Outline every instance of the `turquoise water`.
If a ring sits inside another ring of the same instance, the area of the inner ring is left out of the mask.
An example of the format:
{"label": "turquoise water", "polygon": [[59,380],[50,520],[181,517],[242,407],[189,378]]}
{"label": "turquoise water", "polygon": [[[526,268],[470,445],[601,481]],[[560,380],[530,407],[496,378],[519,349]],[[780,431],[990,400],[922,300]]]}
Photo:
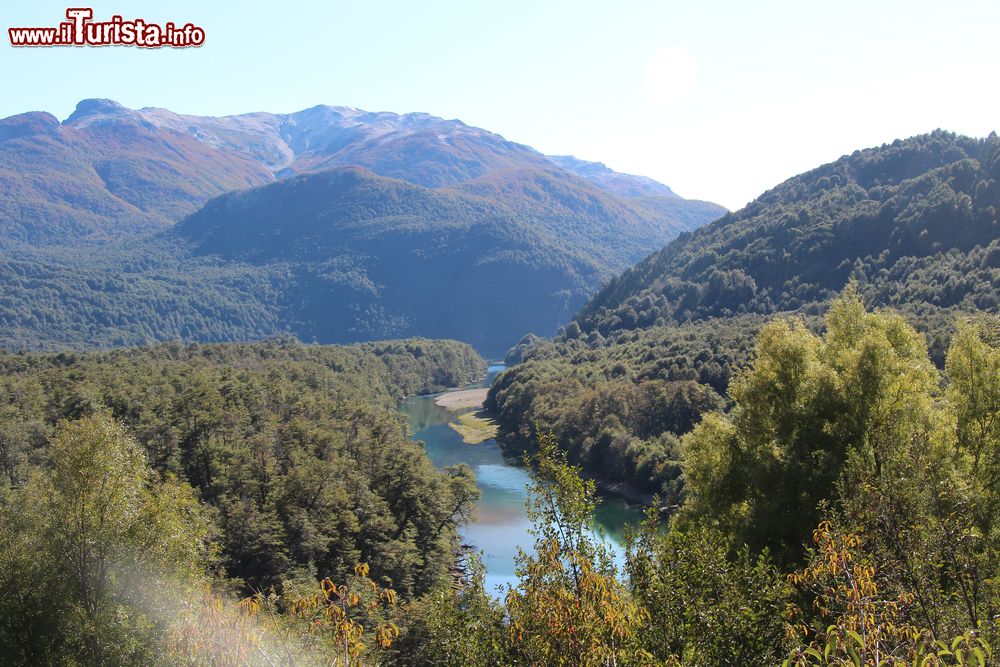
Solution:
{"label": "turquoise water", "polygon": [[[424,442],[426,452],[433,463],[440,467],[462,463],[469,465],[475,473],[482,496],[477,507],[476,519],[461,529],[462,540],[481,550],[487,571],[486,586],[492,592],[505,585],[515,583],[514,562],[518,547],[530,551],[533,542],[525,509],[526,487],[529,480],[526,470],[505,460],[495,440],[490,440],[474,445],[466,444],[448,424],[458,414],[435,405],[435,396],[419,396],[408,399],[401,407],[408,420],[413,439]],[[620,498],[604,498],[599,506],[595,521],[615,550],[620,553],[621,535],[626,523],[636,523],[643,517],[640,509],[630,507]],[[488,385],[505,366],[491,364],[484,386]]]}

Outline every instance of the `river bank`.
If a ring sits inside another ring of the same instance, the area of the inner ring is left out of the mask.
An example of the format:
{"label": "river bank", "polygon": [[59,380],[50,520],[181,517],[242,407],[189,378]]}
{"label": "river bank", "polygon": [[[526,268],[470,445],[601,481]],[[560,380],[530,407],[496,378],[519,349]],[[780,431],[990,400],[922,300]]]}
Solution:
{"label": "river bank", "polygon": [[480,408],[485,400],[488,392],[488,387],[478,387],[480,388],[454,390],[441,394],[435,398],[435,404],[450,410],[470,410]]}
{"label": "river bank", "polygon": [[[534,541],[525,506],[530,479],[528,471],[517,459],[507,458],[493,437],[471,446],[450,424],[459,419],[456,411],[437,403],[442,398],[456,391],[437,395],[410,397],[400,407],[407,420],[413,439],[423,442],[425,451],[432,462],[441,468],[457,464],[466,464],[473,470],[481,496],[474,519],[460,529],[460,542],[472,546],[473,551],[480,552],[487,571],[486,588],[494,594],[498,587],[516,583],[515,569],[519,550],[531,551]],[[604,535],[616,553],[621,553],[625,524],[637,524],[642,518],[642,512],[621,498],[602,495],[594,521],[594,531]],[[505,367],[495,363],[480,387],[459,390],[477,389],[483,397],[492,379]],[[466,412],[474,414],[482,399],[468,408]],[[464,404],[468,404],[474,394],[466,394]],[[444,404],[455,404],[450,398],[445,398]]]}

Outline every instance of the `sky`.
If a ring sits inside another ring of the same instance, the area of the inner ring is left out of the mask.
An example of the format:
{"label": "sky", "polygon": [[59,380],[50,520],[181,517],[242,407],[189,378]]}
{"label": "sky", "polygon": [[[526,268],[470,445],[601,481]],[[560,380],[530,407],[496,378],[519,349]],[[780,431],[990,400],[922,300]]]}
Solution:
{"label": "sky", "polygon": [[206,41],[200,48],[147,50],[130,47],[12,48],[5,33],[8,27],[53,26],[65,18],[65,2],[7,0],[0,12],[1,117],[39,109],[66,119],[80,99],[106,97],[133,108],[157,106],[188,114],[221,115],[255,111],[290,112],[320,104],[345,105],[373,111],[427,112],[487,129],[550,154],[568,154],[663,181],[684,197],[712,200],[735,210],[785,179],[859,149],[941,128],[977,137],[1000,129],[1000,1],[956,0],[950,3],[888,0],[820,2],[814,0],[737,2],[508,0],[489,2],[294,0],[230,3],[198,1],[91,0],[96,19],[140,17],[155,22],[193,23],[205,29]]}

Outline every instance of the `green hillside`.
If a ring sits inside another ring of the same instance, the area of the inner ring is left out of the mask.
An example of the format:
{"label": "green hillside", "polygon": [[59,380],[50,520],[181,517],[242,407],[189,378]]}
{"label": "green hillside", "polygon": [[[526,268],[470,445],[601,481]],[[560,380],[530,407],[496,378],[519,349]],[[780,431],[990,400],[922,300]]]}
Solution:
{"label": "green hillside", "polygon": [[137,345],[161,340],[244,341],[288,332],[306,341],[338,343],[416,335],[466,340],[487,354],[500,355],[528,330],[552,335],[607,278],[692,225],[616,198],[555,167],[548,170],[503,171],[453,188],[430,189],[353,167],[298,177],[218,198],[165,233],[103,246],[82,254],[70,248],[21,248],[0,257],[0,345],[20,349]]}
{"label": "green hillside", "polygon": [[824,302],[854,278],[867,302],[913,308],[994,308],[1000,305],[997,289],[1000,265],[1000,141],[994,135],[981,141],[939,131],[856,153],[791,179],[764,194],[748,206],[674,242],[609,283],[574,318],[584,332],[598,330],[604,335],[617,330],[743,313],[772,313],[797,309]]}
{"label": "green hillside", "polygon": [[783,183],[744,208],[694,232],[682,236],[610,282],[587,303],[554,341],[534,343],[517,350],[526,359],[500,376],[491,389],[488,405],[500,416],[501,438],[513,450],[532,445],[536,422],[552,428],[575,462],[609,481],[628,483],[636,494],[661,493],[674,503],[681,497],[678,437],[690,429],[704,411],[726,406],[730,378],[753,359],[753,337],[770,315],[795,314],[819,331],[828,302],[852,282],[868,307],[889,306],[900,310],[926,336],[933,361],[941,366],[957,316],[996,311],[1000,298],[1000,141],[994,135],[983,141],[937,132],[852,154]]}

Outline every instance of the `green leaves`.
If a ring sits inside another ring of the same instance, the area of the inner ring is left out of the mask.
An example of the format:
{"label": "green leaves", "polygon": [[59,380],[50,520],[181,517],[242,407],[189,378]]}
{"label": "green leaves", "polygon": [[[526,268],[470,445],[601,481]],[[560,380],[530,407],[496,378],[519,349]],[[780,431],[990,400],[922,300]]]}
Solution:
{"label": "green leaves", "polygon": [[947,356],[946,369],[949,382],[946,395],[953,419],[957,442],[957,453],[963,466],[975,482],[977,491],[984,498],[982,521],[991,526],[1000,507],[1000,347],[987,341],[987,327],[961,320]]}
{"label": "green leaves", "polygon": [[816,509],[821,501],[833,497],[834,487],[850,458],[857,460],[865,474],[877,476],[916,436],[930,428],[937,377],[918,334],[896,314],[866,312],[857,295],[850,291],[833,304],[826,318],[826,336],[816,336],[799,320],[771,322],[760,331],[753,365],[732,383],[730,393],[736,404],[731,416],[709,415],[683,440],[684,470],[690,497],[686,514],[707,515],[726,524],[754,548],[770,547],[781,560],[794,559],[819,516]]}
{"label": "green leaves", "polygon": [[854,667],[949,667],[988,667],[993,653],[988,643],[973,632],[957,636],[950,644],[940,641],[934,641],[929,644],[922,642],[911,644],[908,655],[878,654],[872,644],[856,632],[847,631],[849,642],[845,645],[834,633],[826,643],[822,654],[814,647],[795,648],[782,663],[784,667],[843,667],[847,665]]}
{"label": "green leaves", "polygon": [[527,664],[537,664],[594,667],[609,665],[653,665],[653,656],[641,647],[638,634],[649,613],[634,602],[618,579],[607,547],[588,530],[596,506],[593,481],[580,479],[579,469],[566,464],[565,453],[558,447],[553,434],[540,435],[529,490],[528,514],[533,523],[536,540],[533,554],[521,552],[517,559],[518,586],[508,589],[506,599],[507,621],[506,625],[512,652]]}
{"label": "green leaves", "polygon": [[649,613],[649,619],[640,634],[643,646],[662,661],[678,655],[685,664],[712,665],[773,664],[781,657],[785,632],[784,609],[784,580],[766,556],[753,556],[744,548],[736,548],[723,532],[702,526],[683,529],[675,524],[665,530],[656,511],[651,508],[646,522],[627,550],[626,570],[629,587],[636,602]]}
{"label": "green leaves", "polygon": [[[0,610],[0,622],[11,631],[31,617],[50,616],[49,641],[62,648],[78,645],[91,664],[101,664],[113,654],[126,662],[141,663],[150,647],[146,642],[153,626],[164,621],[156,612],[168,602],[158,591],[162,579],[200,577],[208,563],[208,524],[190,488],[174,479],[155,480],[139,444],[110,415],[99,413],[79,420],[60,422],[49,452],[52,462],[47,469],[36,471],[23,488],[13,492],[12,503],[0,507],[3,522],[21,526],[25,532],[19,542],[0,543],[4,560],[13,558],[26,578],[16,584],[22,588],[21,614],[10,614],[11,609]],[[45,634],[23,626],[28,645]],[[57,606],[49,601],[51,594],[64,596]],[[51,593],[31,599],[37,588]]]}
{"label": "green leaves", "polygon": [[25,664],[53,664],[52,653],[91,656],[113,650],[146,665],[187,586],[197,588],[209,572],[230,577],[223,589],[279,590],[306,575],[344,579],[360,559],[371,563],[371,576],[380,587],[388,581],[406,600],[447,580],[457,522],[471,513],[478,493],[470,469],[461,467],[439,472],[408,437],[393,406],[405,394],[468,381],[483,371],[483,360],[466,344],[421,340],[380,342],[348,347],[308,346],[286,340],[212,346],[163,345],[152,348],[72,355],[0,355],[0,436],[27,435],[8,451],[16,488],[0,487],[0,653],[20,655]]}

